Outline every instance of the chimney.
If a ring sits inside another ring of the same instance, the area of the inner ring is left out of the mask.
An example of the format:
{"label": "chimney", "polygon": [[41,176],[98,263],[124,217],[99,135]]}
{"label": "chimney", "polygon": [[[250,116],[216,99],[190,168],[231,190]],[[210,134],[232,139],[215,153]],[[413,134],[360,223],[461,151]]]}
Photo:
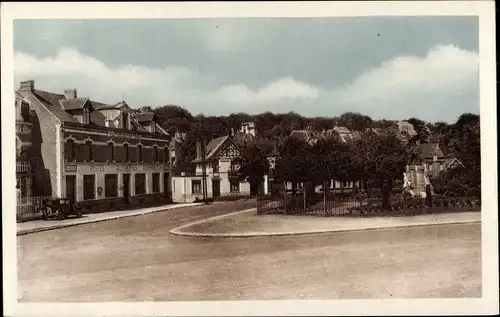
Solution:
{"label": "chimney", "polygon": [[73,99],[77,98],[77,90],[75,89],[65,89],[64,92],[65,98],[68,99]]}
{"label": "chimney", "polygon": [[235,135],[234,134],[234,128],[231,128],[231,136]]}
{"label": "chimney", "polygon": [[196,144],[196,158],[197,158],[201,159],[202,157],[202,152],[201,143],[199,140]]}
{"label": "chimney", "polygon": [[35,84],[34,80],[28,80],[26,81],[22,81],[20,84],[20,91],[34,91]]}

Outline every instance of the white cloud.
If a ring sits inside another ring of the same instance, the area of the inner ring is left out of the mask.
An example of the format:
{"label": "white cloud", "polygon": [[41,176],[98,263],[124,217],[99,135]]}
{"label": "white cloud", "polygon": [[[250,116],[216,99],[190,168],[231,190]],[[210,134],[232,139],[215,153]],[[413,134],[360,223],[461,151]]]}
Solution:
{"label": "white cloud", "polygon": [[452,46],[438,46],[431,49],[426,56],[399,56],[365,72],[352,82],[340,87],[319,88],[289,76],[284,76],[255,89],[250,88],[244,83],[227,83],[216,74],[203,74],[185,67],[170,66],[162,69],[131,65],[123,65],[116,68],[109,67],[103,62],[72,49],[63,49],[53,57],[41,58],[20,52],[15,52],[15,73],[16,81],[35,79],[37,87],[51,91],[62,91],[66,88],[76,87],[80,94],[105,102],[115,102],[124,98],[133,106],[150,105],[181,104],[194,113],[225,113],[244,111],[251,113],[267,110],[282,111],[294,110],[305,115],[337,115],[344,111],[358,111],[377,118],[386,117],[394,119],[415,116],[430,120],[455,120],[458,115],[466,111],[478,112],[478,54]]}
{"label": "white cloud", "polygon": [[373,105],[372,111],[368,111],[374,115],[378,112],[385,115],[390,114],[396,117],[403,117],[418,116],[422,113],[431,120],[439,120],[438,114],[446,117],[445,119],[453,120],[463,111],[479,111],[478,96],[479,91],[478,70],[479,57],[477,53],[464,50],[451,45],[433,47],[425,57],[405,56],[398,57],[384,63],[377,68],[364,73],[353,82],[337,91],[337,100],[342,104],[354,107],[368,108]]}

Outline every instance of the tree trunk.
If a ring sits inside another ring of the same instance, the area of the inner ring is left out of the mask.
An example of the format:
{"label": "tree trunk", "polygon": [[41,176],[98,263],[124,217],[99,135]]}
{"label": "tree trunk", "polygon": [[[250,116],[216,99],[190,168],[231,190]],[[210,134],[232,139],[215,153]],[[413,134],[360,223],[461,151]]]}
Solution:
{"label": "tree trunk", "polygon": [[381,179],[381,185],[382,203],[382,210],[389,210],[390,206],[390,202],[389,197],[390,199],[390,193],[388,189],[388,185],[385,179]]}
{"label": "tree trunk", "polygon": [[327,213],[327,189],[328,191],[327,187],[329,185],[325,180],[323,183],[323,196],[324,210],[325,216]]}
{"label": "tree trunk", "polygon": [[425,190],[426,188],[426,204],[428,207],[432,207],[432,196],[431,185],[429,184],[427,184]]}

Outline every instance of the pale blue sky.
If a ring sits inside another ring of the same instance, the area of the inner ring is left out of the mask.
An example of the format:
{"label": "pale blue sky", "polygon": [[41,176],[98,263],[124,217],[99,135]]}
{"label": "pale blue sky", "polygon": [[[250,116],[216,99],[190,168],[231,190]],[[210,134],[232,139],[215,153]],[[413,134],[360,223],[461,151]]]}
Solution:
{"label": "pale blue sky", "polygon": [[278,112],[295,111],[304,115],[338,115],[345,111],[358,111],[376,118],[400,119],[415,116],[432,121],[453,121],[463,112],[479,112],[478,89],[478,17],[338,17],[334,18],[168,19],[142,20],[18,20],[14,22],[15,80],[35,79],[37,88],[55,91],[76,87],[82,95],[105,102],[114,102],[124,99],[134,107],[149,105],[179,104],[194,113],[227,114],[240,111],[254,113],[270,110]]}

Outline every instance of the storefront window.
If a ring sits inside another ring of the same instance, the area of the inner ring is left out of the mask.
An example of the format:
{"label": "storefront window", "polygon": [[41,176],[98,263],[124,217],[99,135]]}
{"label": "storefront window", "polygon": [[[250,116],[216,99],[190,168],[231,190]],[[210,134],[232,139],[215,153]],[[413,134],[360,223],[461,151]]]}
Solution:
{"label": "storefront window", "polygon": [[135,174],[135,194],[137,195],[141,195],[146,193],[146,189],[145,187],[146,183],[145,178],[145,174],[143,173],[139,174]]}
{"label": "storefront window", "polygon": [[84,196],[84,200],[88,200],[95,199],[95,175],[84,175],[83,178]]}
{"label": "storefront window", "polygon": [[116,174],[106,174],[105,177],[105,197],[116,197],[118,196],[117,192],[118,182],[118,175]]}
{"label": "storefront window", "polygon": [[160,173],[153,173],[152,176],[152,184],[153,192],[156,193],[160,192]]}
{"label": "storefront window", "polygon": [[201,193],[201,180],[192,180],[192,192],[193,194],[197,194]]}
{"label": "storefront window", "polygon": [[230,192],[232,193],[236,192],[240,192],[240,185],[239,180],[230,180]]}

